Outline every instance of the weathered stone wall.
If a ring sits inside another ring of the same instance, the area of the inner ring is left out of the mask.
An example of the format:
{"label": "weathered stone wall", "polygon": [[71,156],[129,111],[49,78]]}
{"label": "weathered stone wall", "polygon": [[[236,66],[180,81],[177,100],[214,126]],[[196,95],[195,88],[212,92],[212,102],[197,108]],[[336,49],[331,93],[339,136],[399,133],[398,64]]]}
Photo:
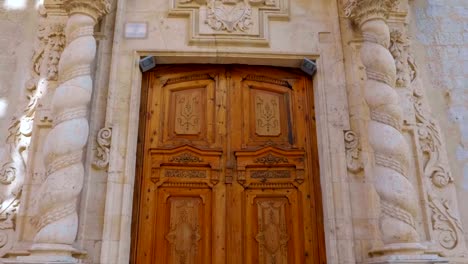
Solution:
{"label": "weathered stone wall", "polygon": [[468,233],[466,229],[468,225],[468,211],[466,205],[468,198],[468,1],[462,0],[416,0],[411,2],[412,11],[411,28],[412,51],[415,55],[421,77],[423,81],[433,113],[440,123],[446,144],[450,165],[457,190],[462,221],[465,228],[465,239],[468,240]]}

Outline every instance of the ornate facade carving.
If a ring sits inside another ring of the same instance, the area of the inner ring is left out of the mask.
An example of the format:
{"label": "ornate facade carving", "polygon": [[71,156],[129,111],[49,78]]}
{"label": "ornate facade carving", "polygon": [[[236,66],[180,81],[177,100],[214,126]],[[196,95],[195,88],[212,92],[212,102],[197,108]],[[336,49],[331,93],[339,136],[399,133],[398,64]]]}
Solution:
{"label": "ornate facade carving", "polygon": [[351,130],[347,130],[344,134],[346,152],[347,166],[348,170],[351,172],[356,173],[362,170],[363,169],[363,165],[361,157],[361,152],[359,138],[357,134],[353,131]]}
{"label": "ornate facade carving", "polygon": [[417,67],[414,59],[410,51],[410,42],[406,34],[406,25],[400,25],[400,28],[392,31],[390,49],[395,60],[397,72],[397,83],[398,87],[405,89],[409,92],[409,103],[412,104],[414,116],[407,116],[405,119],[406,126],[414,132],[419,162],[422,164],[421,178],[429,183],[426,185],[427,193],[426,206],[430,216],[431,239],[437,243],[435,250],[440,250],[442,255],[449,256],[457,256],[466,250],[463,235],[463,229],[458,216],[453,208],[457,208],[456,202],[455,198],[443,190],[453,187],[453,179],[449,167],[439,127],[432,116],[429,108],[425,100],[423,86],[417,81]]}
{"label": "ornate facade carving", "polygon": [[110,151],[110,147],[112,138],[112,128],[110,127],[105,127],[98,131],[96,142],[97,140],[97,147],[95,153],[95,157],[93,161],[93,166],[96,168],[100,169],[104,169],[108,166],[110,157],[109,155]]}
{"label": "ornate facade carving", "polygon": [[190,43],[195,43],[226,42],[224,43],[240,42],[255,45],[268,45],[269,30],[268,21],[269,18],[289,18],[289,0],[248,0],[244,1],[238,0],[172,0],[172,9],[169,13],[174,16],[188,16],[190,19]]}
{"label": "ornate facade carving", "polygon": [[31,140],[37,110],[40,100],[46,91],[47,85],[43,84],[47,81],[56,81],[58,62],[65,45],[65,41],[64,24],[60,21],[56,21],[48,18],[45,10],[41,7],[39,10],[39,21],[37,38],[31,63],[30,79],[26,83],[26,98],[28,102],[25,108],[18,115],[14,117],[8,129],[7,146],[9,150],[9,155],[6,162],[2,166],[0,173],[0,183],[6,185],[13,185],[6,197],[1,201],[0,210],[0,256],[3,256],[11,247],[13,243],[16,217],[17,211],[20,204],[20,198],[26,171],[26,166],[28,158],[28,152]]}
{"label": "ornate facade carving", "polygon": [[[358,25],[360,26],[363,23],[375,19],[380,20],[388,18],[390,12],[399,2],[399,0],[347,0],[345,7],[345,15]],[[365,32],[363,32],[364,37],[370,38],[374,41],[379,44],[383,44],[386,42],[382,39],[377,38],[377,36],[368,34]]]}
{"label": "ornate facade carving", "polygon": [[253,23],[252,18],[252,8],[249,3],[242,1],[231,1],[207,0],[208,12],[207,18],[205,21],[212,29],[216,31],[239,32],[244,32],[251,28]]}
{"label": "ornate facade carving", "polygon": [[19,115],[20,118],[14,117],[8,130],[7,144],[10,151],[8,161],[3,164],[0,173],[0,183],[5,184],[9,184],[13,182],[19,173],[23,175],[27,160],[27,151],[31,138],[34,119],[38,103],[44,92],[44,85],[37,86],[41,76],[45,76],[45,80],[52,81],[57,80],[57,73],[58,61],[65,45],[65,41],[64,24],[55,22],[47,21],[45,10],[40,9],[40,22],[38,28],[37,41],[32,60],[31,78],[26,82],[26,97],[28,104]]}
{"label": "ornate facade carving", "polygon": [[[75,263],[72,253],[76,251],[72,245],[76,237],[78,226],[77,201],[83,185],[84,167],[82,162],[83,148],[86,144],[89,130],[87,116],[87,109],[90,103],[93,84],[90,74],[91,65],[95,59],[96,45],[92,30],[100,16],[110,11],[110,3],[106,0],[64,0],[63,6],[57,5],[67,11],[69,15],[65,30],[68,43],[52,41],[52,52],[42,58],[51,58],[51,63],[58,63],[58,69],[48,68],[47,76],[58,78],[59,84],[54,93],[51,104],[54,120],[52,128],[49,132],[44,143],[43,156],[47,170],[46,177],[36,194],[35,203],[37,212],[33,220],[38,230],[35,236],[30,256],[20,258],[26,261],[59,261],[63,263]],[[65,44],[59,63],[56,51]],[[74,131],[74,135],[70,136],[69,131]],[[53,38],[61,35],[54,33]]]}
{"label": "ornate facade carving", "polygon": [[463,233],[463,229],[460,221],[456,215],[452,212],[451,207],[447,201],[443,201],[439,199],[432,197],[432,195],[429,195],[429,206],[431,210],[432,214],[431,218],[432,224],[433,229],[438,233],[436,238],[438,242],[444,249],[451,250],[455,249],[460,242],[463,241],[463,237],[459,237]]}
{"label": "ornate facade carving", "polygon": [[414,224],[418,203],[416,192],[408,178],[409,148],[401,130],[403,119],[398,95],[394,89],[397,75],[395,62],[389,49],[390,43],[390,31],[386,20],[392,8],[398,4],[398,0],[352,0],[347,3],[345,12],[359,27],[364,38],[361,49],[361,59],[366,69],[367,77],[364,94],[366,102],[372,114],[368,126],[369,143],[375,154],[375,163],[373,171],[374,183],[375,188],[380,198],[380,229],[384,246],[371,252],[378,255],[407,254],[411,252],[420,254],[424,248],[420,243],[420,238]]}
{"label": "ornate facade carving", "polygon": [[12,247],[14,242],[15,242],[16,220],[17,213],[19,208],[22,190],[21,189],[12,192],[8,197],[8,198],[3,200],[0,206],[0,256],[4,256]]}

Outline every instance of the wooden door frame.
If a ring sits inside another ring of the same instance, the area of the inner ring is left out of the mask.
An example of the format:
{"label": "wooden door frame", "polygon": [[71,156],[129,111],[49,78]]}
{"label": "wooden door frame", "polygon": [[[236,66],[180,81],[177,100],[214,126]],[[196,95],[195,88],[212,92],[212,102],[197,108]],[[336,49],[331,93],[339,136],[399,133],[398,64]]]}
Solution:
{"label": "wooden door frame", "polygon": [[139,61],[141,57],[150,55],[155,56],[158,64],[202,63],[225,64],[245,63],[255,65],[294,67],[298,67],[302,61],[304,57],[317,60],[318,70],[313,79],[315,98],[317,132],[322,196],[323,200],[324,225],[327,261],[331,263],[337,263],[342,260],[354,260],[354,239],[352,233],[350,194],[348,182],[346,178],[347,170],[343,131],[349,130],[349,115],[343,65],[336,62],[335,55],[330,48],[324,48],[324,52],[320,56],[316,54],[254,53],[219,52],[198,52],[136,51],[125,59],[133,65],[129,72],[131,82],[127,84],[130,89],[123,94],[121,88],[111,87],[109,92],[107,119],[114,120],[112,116],[121,103],[120,99],[125,98],[130,103],[124,108],[128,113],[128,118],[120,119],[115,119],[118,124],[113,124],[113,136],[110,150],[109,177],[107,187],[103,234],[101,252],[101,260],[106,263],[128,263],[130,255],[130,243],[133,195],[135,176],[137,142],[142,76],[139,67]]}

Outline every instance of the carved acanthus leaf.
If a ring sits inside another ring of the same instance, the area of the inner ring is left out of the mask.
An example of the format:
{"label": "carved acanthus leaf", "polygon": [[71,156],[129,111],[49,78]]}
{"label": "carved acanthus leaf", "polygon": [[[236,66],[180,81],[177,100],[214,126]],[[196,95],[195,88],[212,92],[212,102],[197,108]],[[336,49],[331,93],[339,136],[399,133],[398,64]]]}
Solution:
{"label": "carved acanthus leaf", "polygon": [[347,167],[350,172],[356,173],[362,170],[363,168],[363,163],[361,157],[361,152],[359,138],[355,132],[351,130],[347,130],[344,134],[345,145],[346,151]]}
{"label": "carved acanthus leaf", "polygon": [[110,157],[109,157],[111,141],[112,137],[112,128],[110,127],[104,127],[98,132],[97,137],[97,146],[94,159],[93,164],[97,169],[104,169],[108,166]]}
{"label": "carved acanthus leaf", "polygon": [[431,178],[433,184],[438,187],[445,187],[454,180],[448,168],[448,164],[444,155],[439,127],[436,125],[435,121],[425,108],[423,101],[422,95],[415,92],[413,95],[413,104],[416,115],[416,126],[420,149],[425,158],[424,163],[424,176]]}
{"label": "carved acanthus leaf", "polygon": [[447,201],[444,201],[429,195],[429,206],[432,211],[432,224],[433,228],[437,233],[439,243],[443,248],[448,249],[454,249],[457,245],[459,241],[459,232],[463,233],[463,230],[460,221],[456,215],[452,212],[449,205]]}
{"label": "carved acanthus leaf", "polygon": [[64,0],[64,6],[67,11],[71,14],[76,13],[82,13],[87,14],[93,17],[97,21],[101,17],[106,14],[110,12],[111,5],[109,0]]}
{"label": "carved acanthus leaf", "polygon": [[399,2],[399,0],[348,0],[345,5],[344,11],[346,16],[353,20],[358,25],[368,20],[375,19],[386,19],[391,11]]}

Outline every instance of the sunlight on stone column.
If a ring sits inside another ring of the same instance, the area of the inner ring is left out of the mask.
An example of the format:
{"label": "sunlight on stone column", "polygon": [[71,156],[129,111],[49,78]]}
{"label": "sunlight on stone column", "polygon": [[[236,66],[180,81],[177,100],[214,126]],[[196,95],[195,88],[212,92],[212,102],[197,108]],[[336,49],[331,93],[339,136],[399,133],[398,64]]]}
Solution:
{"label": "sunlight on stone column", "polygon": [[5,0],[4,4],[3,4],[5,9],[15,9],[13,10],[25,9],[27,4],[27,0]]}

